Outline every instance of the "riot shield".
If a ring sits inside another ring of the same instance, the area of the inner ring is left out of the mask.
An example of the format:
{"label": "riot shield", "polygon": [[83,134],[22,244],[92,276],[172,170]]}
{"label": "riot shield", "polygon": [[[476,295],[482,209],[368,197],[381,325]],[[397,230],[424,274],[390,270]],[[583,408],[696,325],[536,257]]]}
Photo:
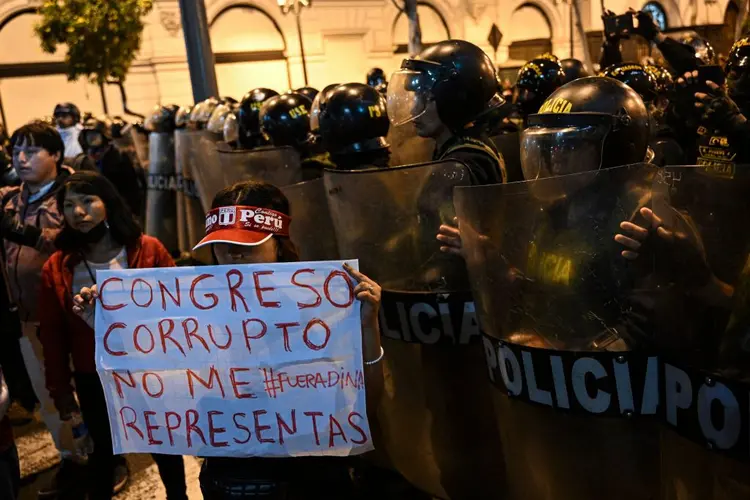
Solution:
{"label": "riot shield", "polygon": [[154,133],[149,134],[149,153],[150,151],[146,211],[146,233],[159,239],[171,254],[179,253],[177,210],[177,182],[175,172],[175,159],[174,136],[170,133]]}
{"label": "riot shield", "polygon": [[[205,232],[205,213],[194,177],[194,172],[200,170],[204,171],[208,174],[212,170],[211,156],[200,154],[202,141],[207,141],[205,150],[210,150],[210,137],[201,131],[181,130],[176,130],[175,137],[176,171],[180,188],[178,195],[178,216],[180,235],[180,249],[184,252],[191,253],[195,259],[207,263],[211,262],[210,249],[199,249],[196,253],[191,250],[202,238]],[[211,204],[211,198],[206,203]]]}
{"label": "riot shield", "polygon": [[469,183],[468,171],[461,163],[450,161],[421,165],[359,171],[326,171],[323,175],[341,258],[358,258],[362,271],[380,283],[383,289],[380,323],[385,357],[383,364],[386,390],[378,407],[378,419],[373,425],[377,452],[385,454],[390,464],[415,486],[433,496],[446,499],[502,498],[504,484],[504,468],[496,430],[492,421],[481,347],[464,265],[460,258],[440,252],[436,236],[441,223],[453,221],[452,188]]}
{"label": "riot shield", "polygon": [[[732,299],[716,301],[714,292],[702,292],[701,273],[687,272],[678,292],[692,295],[688,308],[668,307],[661,315],[684,318],[681,323],[675,322],[675,332],[666,336],[665,355],[673,365],[672,372],[680,374],[684,384],[692,386],[691,397],[680,403],[681,414],[666,419],[662,437],[662,481],[665,500],[696,500],[700,499],[735,500],[750,498],[750,469],[747,436],[742,429],[748,429],[748,383],[750,379],[750,346],[747,335],[750,317],[750,268],[747,264],[750,247],[750,236],[744,216],[750,207],[750,166],[740,165],[728,171],[703,167],[666,167],[661,184],[667,186],[671,206],[691,222],[701,257],[696,264],[686,262],[682,267],[693,270],[704,266],[711,279]],[[661,214],[665,228],[675,227],[674,217]],[[663,260],[680,261],[669,254]],[[664,268],[668,263],[656,262]]]}
{"label": "riot shield", "polygon": [[386,139],[390,147],[391,152],[390,165],[395,166],[411,165],[433,161],[432,160],[435,144],[434,140],[423,138],[418,136],[415,129],[414,123],[410,122],[400,126],[391,126]]}
{"label": "riot shield", "polygon": [[292,222],[290,229],[290,237],[297,249],[301,261],[333,260],[338,259],[338,249],[333,224],[329,210],[325,186],[322,178],[283,187],[281,189],[290,202]]}
{"label": "riot shield", "polygon": [[508,177],[508,182],[524,181],[520,159],[520,134],[517,132],[510,132],[491,137],[491,140],[504,159],[506,170]]}
{"label": "riot shield", "polygon": [[[649,305],[658,291],[648,282],[650,259],[642,259],[635,266],[621,256],[622,249],[614,239],[622,221],[636,220],[642,206],[652,206],[652,185],[658,169],[646,164],[511,184],[456,188],[454,199],[471,282],[482,329],[489,379],[495,387],[492,399],[507,466],[510,500],[624,500],[657,498],[659,493],[659,431],[656,423],[640,415],[655,411],[642,389],[644,380],[627,380],[627,373],[649,374],[649,359],[630,359],[628,349],[641,347],[637,342],[648,335]],[[623,387],[633,388],[630,399],[617,390]]]}
{"label": "riot shield", "polygon": [[279,187],[287,186],[302,181],[301,166],[301,160],[298,152],[290,147],[275,148],[271,147],[263,147],[247,151],[241,150],[228,151],[222,150],[217,152],[220,167],[223,177],[224,186],[237,182],[248,180],[263,181]]}
{"label": "riot shield", "polygon": [[140,131],[135,126],[129,127],[129,133],[134,150],[140,164],[144,171],[148,172],[149,162],[149,140],[148,135]]}

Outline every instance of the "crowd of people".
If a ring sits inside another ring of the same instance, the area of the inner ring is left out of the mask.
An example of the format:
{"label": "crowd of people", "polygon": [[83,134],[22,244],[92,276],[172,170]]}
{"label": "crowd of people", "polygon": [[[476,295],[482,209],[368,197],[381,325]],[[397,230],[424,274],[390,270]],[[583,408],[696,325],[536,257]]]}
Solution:
{"label": "crowd of people", "polygon": [[[415,137],[430,141],[430,152],[421,162],[455,161],[467,170],[468,183],[475,186],[534,181],[640,163],[700,166],[706,175],[731,179],[743,176],[742,165],[749,163],[750,37],[737,40],[720,69],[710,43],[696,36],[679,42],[663,35],[646,12],[632,12],[638,26],[628,36],[640,36],[660,50],[665,66],[621,60],[620,39],[624,33],[606,32],[597,77],[579,61],[542,54],[523,65],[512,88],[503,85],[490,58],[477,46],[459,39],[440,42],[409,59],[389,78],[377,67],[367,74],[367,83],[330,84],[320,91],[306,87],[280,94],[264,87],[250,91],[240,100],[215,97],[191,106],[160,106],[142,123],[126,123],[123,119],[83,116],[73,102],[57,105],[51,119],[35,120],[15,130],[5,142],[2,200],[2,277],[7,293],[0,294],[0,364],[0,499],[15,499],[19,489],[19,459],[6,413],[12,400],[30,412],[38,410],[60,453],[61,463],[54,481],[39,491],[39,498],[73,498],[108,499],[125,487],[129,474],[124,456],[114,456],[105,398],[94,360],[94,311],[97,270],[173,267],[176,259],[154,235],[146,235],[141,228],[146,212],[148,157],[140,151],[150,134],[162,134],[185,128],[213,134],[218,149],[238,151],[291,148],[299,154],[300,181],[316,180],[328,170],[390,169],[396,147],[413,147],[413,143],[394,144],[388,139],[401,127],[413,127]],[[314,457],[277,460],[258,458],[208,458],[202,466],[201,489],[208,500],[251,498],[326,499],[376,498],[384,482],[405,482],[394,473],[374,473],[361,461]],[[210,230],[196,247],[210,245],[214,265],[298,261],[299,250],[287,235],[243,235],[234,230],[218,236]],[[385,351],[380,341],[381,284],[354,269],[346,268],[362,304],[363,358],[370,411],[375,419]],[[233,183],[212,196],[211,211],[235,207],[259,207],[287,218],[294,212],[280,187],[261,179]],[[613,236],[626,260],[636,261],[651,237],[672,243],[679,239],[646,207],[639,222],[624,222]],[[154,454],[169,500],[187,499],[182,457]],[[442,220],[433,229],[435,250],[467,260],[461,226]],[[645,327],[612,329],[605,343],[609,349],[631,349],[653,343]],[[421,498],[421,493],[404,484],[404,498]],[[732,295],[732,287],[720,282],[717,294]],[[558,201],[568,194],[544,193]]]}

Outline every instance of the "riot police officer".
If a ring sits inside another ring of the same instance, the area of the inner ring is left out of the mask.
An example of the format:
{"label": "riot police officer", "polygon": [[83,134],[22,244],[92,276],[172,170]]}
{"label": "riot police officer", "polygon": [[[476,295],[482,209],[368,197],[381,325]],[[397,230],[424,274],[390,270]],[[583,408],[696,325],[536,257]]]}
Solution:
{"label": "riot police officer", "polygon": [[128,154],[120,151],[114,146],[110,124],[102,119],[89,118],[84,124],[79,137],[79,142],[82,149],[95,166],[96,170],[106,177],[116,186],[131,209],[134,215],[140,216],[144,211],[145,182],[144,173],[136,167]]}
{"label": "riot police officer", "polygon": [[206,125],[206,130],[223,138],[225,125],[229,115],[233,114],[233,105],[228,103],[224,104],[219,104],[213,111]]}
{"label": "riot police officer", "polygon": [[538,111],[543,102],[558,88],[564,83],[566,77],[561,64],[557,61],[547,58],[538,58],[527,62],[519,69],[514,96],[514,105],[525,123],[528,116]]}
{"label": "riot police officer", "polygon": [[312,106],[312,101],[304,95],[299,93],[289,93],[278,96],[274,96],[263,104],[260,114],[261,129],[273,147],[291,146],[299,152],[301,158],[302,180],[306,181],[321,177],[323,169],[333,167],[332,163],[323,155],[314,155],[309,141],[310,129],[310,110]]}
{"label": "riot police officer", "polygon": [[311,102],[315,99],[319,92],[318,90],[312,87],[306,87],[302,87],[297,89],[293,91],[294,93],[301,94],[309,98]]}
{"label": "riot police officer", "polygon": [[347,83],[323,92],[324,98],[319,105],[319,111],[315,117],[318,123],[320,138],[323,147],[330,155],[331,162],[339,169],[350,170],[372,167],[385,168],[389,166],[390,150],[386,137],[390,126],[385,99],[379,92],[372,87],[361,83]]}
{"label": "riot police officer", "polygon": [[564,83],[568,83],[579,78],[590,76],[590,75],[584,66],[582,61],[574,58],[567,58],[560,61],[561,66],[565,74]]}
{"label": "riot police officer", "polygon": [[81,128],[81,114],[79,108],[74,104],[70,102],[56,104],[53,115],[56,127],[61,136],[65,145],[65,158],[71,160],[78,156],[82,151],[78,142],[78,138]]}
{"label": "riot police officer", "polygon": [[384,94],[387,92],[387,88],[388,84],[385,73],[381,68],[377,67],[373,67],[368,71],[367,76],[367,84],[380,92]]}
{"label": "riot police officer", "polygon": [[[678,87],[681,91],[695,96],[695,106],[701,114],[697,130],[697,140],[693,150],[697,164],[705,166],[706,170],[720,176],[733,177],[737,165],[750,163],[750,145],[747,140],[750,129],[747,118],[750,114],[750,75],[748,59],[750,55],[750,36],[736,41],[729,54],[724,70],[726,78],[726,86],[720,86],[713,82],[698,82],[698,71],[687,73],[678,80]],[[688,106],[691,102],[687,101],[684,105]]]}
{"label": "riot police officer", "polygon": [[272,97],[279,95],[276,91],[265,88],[256,88],[245,94],[240,102],[237,114],[239,129],[238,144],[241,149],[251,149],[267,144],[260,130],[260,110],[264,102]]}
{"label": "riot police officer", "polygon": [[196,104],[192,109],[190,113],[190,122],[191,128],[199,130],[205,129],[212,114],[215,109],[220,103],[220,101],[212,97]]}
{"label": "riot police officer", "polygon": [[455,159],[462,162],[468,167],[473,183],[482,184],[504,182],[506,178],[504,161],[491,142],[486,138],[484,128],[473,123],[504,103],[504,99],[498,94],[495,69],[490,59],[479,47],[463,40],[447,40],[439,43],[425,50],[416,58],[404,59],[400,70],[393,74],[388,91],[388,116],[395,127],[414,121],[418,135],[436,140],[433,160]]}
{"label": "riot police officer", "polygon": [[650,121],[651,136],[649,144],[652,155],[649,159],[651,163],[662,166],[669,164],[674,165],[683,164],[685,160],[683,151],[679,141],[679,135],[666,121],[665,113],[669,104],[668,93],[670,89],[668,83],[671,79],[665,69],[652,66],[650,70],[640,64],[620,63],[609,67],[602,72],[602,76],[610,77],[623,82],[638,93],[648,108]]}

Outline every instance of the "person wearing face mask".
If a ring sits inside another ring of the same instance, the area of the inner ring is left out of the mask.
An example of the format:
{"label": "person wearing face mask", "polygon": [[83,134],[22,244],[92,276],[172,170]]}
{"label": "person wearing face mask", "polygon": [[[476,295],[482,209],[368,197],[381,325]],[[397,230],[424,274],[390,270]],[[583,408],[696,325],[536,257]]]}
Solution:
{"label": "person wearing face mask", "polygon": [[[200,479],[202,492],[206,500],[239,500],[255,498],[265,498],[271,500],[299,500],[306,499],[349,500],[357,497],[350,476],[350,461],[344,458],[332,457],[260,458],[229,458],[209,457],[204,462]],[[282,224],[282,231],[270,230],[258,224],[227,228],[219,225],[207,226],[206,236],[195,248],[210,245],[217,263],[221,265],[254,264],[298,261],[297,250],[289,238],[290,211],[289,202],[279,189],[267,183],[248,181],[229,186],[215,195],[209,215],[227,209],[263,209]],[[380,363],[384,355],[380,342],[378,319],[381,293],[381,287],[368,277],[346,265],[346,270],[356,284],[354,292],[362,304],[363,359],[369,409],[378,401],[382,379],[382,369]]]}
{"label": "person wearing face mask", "polygon": [[[99,500],[113,497],[112,478],[116,477],[123,485],[127,477],[127,470],[123,458],[113,456],[109,419],[103,389],[96,371],[94,331],[94,310],[90,306],[96,296],[96,270],[172,267],[175,263],[160,241],[142,233],[125,201],[111,182],[97,172],[77,172],[63,182],[54,199],[58,212],[64,215],[64,224],[55,241],[58,249],[45,264],[42,272],[39,305],[45,312],[41,319],[39,333],[45,356],[46,385],[62,420],[79,432],[73,446],[84,446],[86,432],[93,443],[93,452],[89,452],[87,486],[89,498]],[[181,456],[152,455],[158,466],[169,500],[187,500],[184,468]],[[77,401],[71,384],[74,379]]]}
{"label": "person wearing face mask", "polygon": [[486,126],[479,125],[484,117],[506,103],[497,90],[496,71],[490,59],[479,47],[462,40],[446,40],[425,50],[416,58],[404,60],[399,71],[393,74],[388,87],[388,116],[394,128],[414,121],[418,136],[435,140],[433,161],[446,160],[462,161],[468,168],[474,184],[484,184],[505,182],[507,177],[503,158],[486,136]]}
{"label": "person wearing face mask", "polygon": [[37,333],[39,324],[38,303],[40,277],[43,264],[55,250],[54,241],[62,225],[62,216],[57,209],[54,196],[59,185],[70,173],[69,169],[63,166],[64,143],[54,126],[38,121],[22,126],[13,133],[10,141],[13,166],[21,181],[21,186],[7,186],[1,189],[2,209],[0,221],[0,234],[3,239],[2,249],[10,300],[17,305],[22,327],[22,337],[19,341],[22,357],[34,391],[40,403],[40,412],[43,420],[61,454],[61,466],[50,484],[43,486],[39,493],[40,499],[54,496],[73,484],[79,468],[61,445],[61,423],[45,385],[43,354]]}
{"label": "person wearing face mask", "polygon": [[78,140],[79,135],[82,128],[81,123],[81,116],[79,108],[74,104],[70,102],[56,104],[53,114],[57,129],[65,145],[64,157],[68,163],[72,161],[83,152]]}
{"label": "person wearing face mask", "polygon": [[85,123],[79,137],[79,141],[88,158],[94,165],[95,169],[116,185],[126,201],[133,214],[139,217],[144,213],[145,196],[143,180],[143,174],[139,175],[130,156],[119,151],[112,142],[110,124],[97,118],[90,118]]}

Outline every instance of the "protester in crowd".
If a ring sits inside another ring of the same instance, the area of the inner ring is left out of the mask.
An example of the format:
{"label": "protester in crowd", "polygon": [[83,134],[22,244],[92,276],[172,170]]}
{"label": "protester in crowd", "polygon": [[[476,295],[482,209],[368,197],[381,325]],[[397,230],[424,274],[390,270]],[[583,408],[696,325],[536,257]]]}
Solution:
{"label": "protester in crowd", "polygon": [[79,108],[74,104],[70,102],[56,104],[53,115],[57,129],[65,145],[64,159],[72,161],[83,152],[79,143],[79,136],[81,129],[81,117]]}
{"label": "protester in crowd", "polygon": [[109,124],[102,120],[91,118],[86,121],[79,137],[81,145],[89,159],[93,162],[96,171],[102,174],[116,186],[128,205],[132,213],[139,217],[143,214],[145,207],[145,182],[143,172],[137,169],[129,155],[121,152],[113,144]]}
{"label": "protester in crowd", "polygon": [[[284,459],[254,458],[239,459],[210,457],[205,460],[201,476],[201,487],[206,500],[258,498],[261,491],[265,493],[264,498],[280,498],[281,491],[286,491],[286,499],[320,499],[341,500],[355,498],[354,489],[349,472],[349,463],[346,459],[333,457],[299,457]],[[298,260],[296,249],[286,233],[281,235],[256,229],[222,228],[208,228],[206,236],[197,246],[211,245],[217,263],[223,265],[293,262]],[[380,362],[384,355],[380,342],[378,317],[382,290],[377,283],[349,266],[344,267],[356,284],[354,294],[362,303],[363,354],[368,403],[371,410],[379,396],[382,377]],[[247,181],[236,184],[221,191],[213,198],[212,211],[218,212],[221,207],[256,207],[272,210],[277,213],[280,220],[288,223],[290,211],[289,202],[279,189],[267,183]]]}
{"label": "protester in crowd", "polygon": [[[55,242],[59,250],[43,265],[39,306],[45,312],[41,319],[39,335],[44,349],[47,386],[62,420],[80,436],[88,433],[93,443],[93,452],[89,456],[88,490],[91,499],[101,500],[113,497],[112,477],[124,484],[128,474],[123,462],[118,462],[113,454],[108,414],[103,389],[96,371],[93,308],[83,306],[96,296],[96,270],[171,267],[175,264],[160,241],[142,233],[126,203],[114,185],[105,177],[95,172],[78,172],[64,181],[56,195],[56,211],[64,215],[64,224]],[[179,456],[153,455],[165,485],[169,500],[187,499],[183,461]],[[78,403],[74,395],[71,378],[75,380]],[[76,446],[86,441],[78,438]]]}
{"label": "protester in crowd", "polygon": [[11,402],[8,388],[3,375],[2,367],[0,365],[0,498],[10,500],[15,500],[18,494],[20,479],[20,468],[18,452],[15,445],[12,431],[8,417],[7,412]]}
{"label": "protester in crowd", "polygon": [[9,292],[20,316],[23,336],[19,341],[24,362],[35,393],[40,403],[40,412],[57,448],[62,454],[61,465],[57,475],[50,485],[42,488],[39,493],[41,498],[57,495],[58,489],[67,487],[75,481],[77,466],[68,454],[63,451],[60,439],[61,424],[53,403],[45,386],[44,366],[42,349],[38,336],[39,319],[37,306],[41,271],[44,263],[55,250],[54,241],[62,225],[62,219],[55,202],[55,193],[60,184],[69,174],[69,170],[63,166],[64,143],[54,127],[38,120],[23,126],[14,132],[11,138],[11,144],[14,167],[23,183],[19,186],[10,186],[0,189],[3,210],[0,222],[0,233],[3,239],[2,251],[6,267]]}
{"label": "protester in crowd", "polygon": [[[701,53],[696,52],[694,44],[686,40],[685,44],[665,36],[656,25],[650,14],[644,11],[635,11],[631,10],[627,13],[633,16],[635,20],[633,33],[641,36],[657,47],[674,72],[678,74],[697,69],[699,65],[711,64],[710,60]],[[609,32],[605,30],[605,38],[603,44],[599,63],[601,68],[606,68],[614,64],[623,62],[620,46],[620,42],[624,34],[620,32]],[[606,10],[601,17],[606,23],[606,19],[615,16],[613,12]],[[704,46],[708,44],[704,40]]]}

